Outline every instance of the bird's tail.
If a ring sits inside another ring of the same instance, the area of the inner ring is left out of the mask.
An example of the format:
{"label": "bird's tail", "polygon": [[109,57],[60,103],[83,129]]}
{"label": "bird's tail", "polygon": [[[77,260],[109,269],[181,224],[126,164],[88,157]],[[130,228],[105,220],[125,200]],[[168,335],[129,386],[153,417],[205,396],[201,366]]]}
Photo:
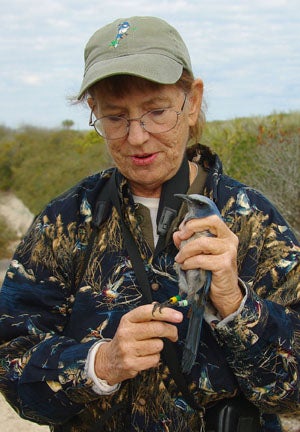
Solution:
{"label": "bird's tail", "polygon": [[192,308],[191,315],[188,328],[182,360],[182,370],[185,374],[190,372],[195,361],[199,344],[202,325],[204,309],[203,305],[200,309],[195,303]]}
{"label": "bird's tail", "polygon": [[199,345],[202,326],[203,320],[204,310],[207,296],[211,282],[211,272],[207,272],[206,282],[200,293],[198,302],[192,302],[191,312],[191,316],[189,320],[189,324],[183,352],[182,363],[182,369],[183,373],[190,373],[191,370],[195,362]]}

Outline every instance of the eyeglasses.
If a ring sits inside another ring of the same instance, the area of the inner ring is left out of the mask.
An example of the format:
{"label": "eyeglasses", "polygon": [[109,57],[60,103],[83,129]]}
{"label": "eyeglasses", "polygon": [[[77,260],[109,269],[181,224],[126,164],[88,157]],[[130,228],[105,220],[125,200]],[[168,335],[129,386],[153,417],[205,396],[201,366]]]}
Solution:
{"label": "eyeglasses", "polygon": [[178,119],[184,108],[187,96],[186,93],[184,99],[181,109],[178,111],[168,108],[158,108],[145,113],[141,117],[129,119],[121,116],[104,116],[94,120],[92,119],[93,109],[91,111],[89,122],[89,126],[93,126],[95,130],[98,134],[106,139],[111,140],[124,138],[128,134],[131,121],[138,121],[144,130],[152,134],[158,134],[170,131],[172,129],[176,126]]}

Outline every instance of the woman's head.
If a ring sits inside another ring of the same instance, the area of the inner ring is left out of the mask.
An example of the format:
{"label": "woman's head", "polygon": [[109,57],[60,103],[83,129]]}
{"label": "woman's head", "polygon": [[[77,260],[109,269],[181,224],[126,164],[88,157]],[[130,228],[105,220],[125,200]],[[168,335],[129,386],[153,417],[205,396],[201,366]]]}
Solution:
{"label": "woman's head", "polygon": [[85,73],[78,99],[87,101],[91,109],[91,125],[94,119],[99,119],[94,125],[99,125],[98,131],[105,137],[109,151],[117,167],[129,181],[134,193],[144,196],[159,196],[162,184],[175,175],[181,164],[186,147],[190,139],[196,140],[200,138],[204,119],[201,109],[203,86],[202,80],[194,79],[188,51],[181,37],[176,30],[164,21],[157,18],[147,17],[135,17],[124,20],[119,20],[97,31],[88,42],[85,52]]}
{"label": "woman's head", "polygon": [[140,78],[132,77],[125,79],[123,75],[119,80],[114,76],[101,81],[93,86],[88,102],[94,117],[100,125],[100,129],[105,137],[108,149],[116,165],[122,174],[128,179],[135,194],[143,196],[159,196],[162,184],[174,176],[180,167],[190,135],[191,128],[197,123],[202,95],[202,81],[194,80],[190,90],[187,94],[184,87],[176,84],[168,85],[154,84]]}
{"label": "woman's head", "polygon": [[[136,16],[129,18],[120,18],[96,31],[89,40],[85,49],[85,70],[81,88],[78,95],[79,100],[85,99],[92,90],[95,84],[103,80],[104,84],[110,86],[111,90],[117,89],[118,94],[136,78],[135,85],[146,86],[159,89],[159,85],[176,85],[188,93],[192,87],[194,78],[189,53],[184,41],[176,29],[165,21],[156,17],[144,17]],[[194,142],[200,139],[205,117],[203,110],[201,109],[198,123],[190,129],[190,137]]]}

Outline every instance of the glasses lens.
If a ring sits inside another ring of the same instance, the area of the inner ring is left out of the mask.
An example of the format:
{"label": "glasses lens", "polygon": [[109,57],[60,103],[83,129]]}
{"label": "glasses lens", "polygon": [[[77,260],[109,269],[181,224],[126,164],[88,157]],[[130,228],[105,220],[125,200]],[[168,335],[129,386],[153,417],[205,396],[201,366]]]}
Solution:
{"label": "glasses lens", "polygon": [[115,116],[108,116],[96,120],[94,124],[95,129],[99,134],[105,138],[110,139],[116,139],[121,138],[127,135],[128,123],[126,119],[121,117]]}
{"label": "glasses lens", "polygon": [[145,130],[151,133],[161,133],[166,132],[170,130],[175,127],[178,118],[178,114],[176,111],[169,109],[160,109],[158,110],[154,110],[149,112],[142,116],[141,121]]}
{"label": "glasses lens", "polygon": [[176,126],[180,112],[170,109],[157,109],[146,113],[139,118],[133,119],[127,119],[117,116],[106,116],[99,119],[96,119],[93,125],[98,134],[107,139],[119,139],[124,137],[127,135],[130,122],[134,121],[138,121],[143,129],[149,133],[156,134],[167,132]]}

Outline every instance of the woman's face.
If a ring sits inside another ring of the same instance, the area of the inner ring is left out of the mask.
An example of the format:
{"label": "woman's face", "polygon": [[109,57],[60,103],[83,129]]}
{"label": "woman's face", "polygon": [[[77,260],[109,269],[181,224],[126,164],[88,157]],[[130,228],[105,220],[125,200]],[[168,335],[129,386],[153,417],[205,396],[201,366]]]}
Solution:
{"label": "woman's face", "polygon": [[[154,135],[144,130],[139,121],[132,121],[127,135],[120,139],[106,140],[109,152],[120,172],[128,179],[132,191],[135,195],[147,197],[159,197],[163,183],[175,175],[181,164],[189,136],[189,128],[197,121],[202,99],[202,84],[201,80],[196,80],[192,90],[187,96],[182,113],[178,117],[177,125],[170,131]],[[110,94],[100,86],[95,88],[93,96],[88,102],[96,118],[109,115],[120,116],[127,118],[138,118],[147,112],[156,109],[169,108],[179,112],[183,104],[185,97],[183,90],[173,85],[163,85],[156,89],[136,89],[131,85],[129,93],[119,97]]]}

